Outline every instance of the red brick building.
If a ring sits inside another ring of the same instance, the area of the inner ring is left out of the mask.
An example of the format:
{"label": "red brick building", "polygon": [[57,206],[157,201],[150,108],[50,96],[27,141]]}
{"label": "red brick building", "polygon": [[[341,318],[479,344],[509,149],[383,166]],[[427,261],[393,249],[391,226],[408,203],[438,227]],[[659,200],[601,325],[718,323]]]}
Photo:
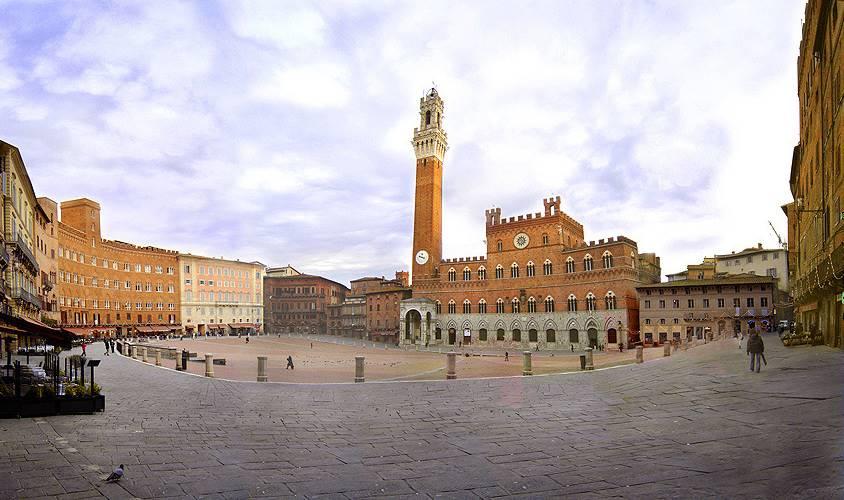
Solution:
{"label": "red brick building", "polygon": [[289,276],[264,277],[264,310],[266,331],[271,334],[280,333],[293,333],[326,334],[328,330],[328,314],[330,306],[342,304],[350,290],[341,284],[320,276],[302,274]]}
{"label": "red brick building", "polygon": [[377,288],[373,288],[366,292],[366,328],[368,339],[378,342],[398,343],[400,323],[400,305],[402,301],[412,296],[411,290],[408,284],[409,277],[407,272],[401,271],[396,273],[396,279],[390,280],[380,279]]}
{"label": "red brick building", "polygon": [[442,170],[448,138],[442,127],[443,101],[433,88],[420,102],[420,126],[414,130],[413,143],[416,155],[416,194],[414,219],[412,297],[400,303],[400,342],[440,344],[477,343],[488,345],[552,348],[625,343],[638,339],[638,285],[659,281],[659,258],[652,254],[640,254],[636,242],[623,236],[586,242],[582,224],[560,210],[560,197],[543,199],[544,211],[505,219],[498,207],[486,211],[486,255],[442,259]]}

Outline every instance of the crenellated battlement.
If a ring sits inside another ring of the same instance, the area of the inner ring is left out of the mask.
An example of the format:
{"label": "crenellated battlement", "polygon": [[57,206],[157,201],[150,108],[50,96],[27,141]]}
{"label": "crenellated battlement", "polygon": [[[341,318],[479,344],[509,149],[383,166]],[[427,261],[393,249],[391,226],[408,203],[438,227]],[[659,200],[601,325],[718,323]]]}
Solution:
{"label": "crenellated battlement", "polygon": [[444,264],[465,263],[482,262],[486,262],[487,258],[483,256],[473,256],[471,257],[467,257],[451,258],[443,259],[441,263]]}
{"label": "crenellated battlement", "polygon": [[637,243],[631,239],[621,235],[614,237],[610,237],[606,239],[599,239],[597,242],[593,240],[588,242],[584,241],[578,248],[579,249],[594,247],[598,247],[618,243],[626,243],[630,244],[635,247],[637,246]]}
{"label": "crenellated battlement", "polygon": [[487,227],[498,227],[521,222],[548,219],[554,219],[554,222],[559,222],[560,218],[564,222],[582,231],[583,226],[573,218],[563,212],[560,208],[561,200],[559,195],[555,197],[543,199],[544,209],[544,213],[540,212],[508,217],[501,217],[501,208],[486,209],[485,214]]}

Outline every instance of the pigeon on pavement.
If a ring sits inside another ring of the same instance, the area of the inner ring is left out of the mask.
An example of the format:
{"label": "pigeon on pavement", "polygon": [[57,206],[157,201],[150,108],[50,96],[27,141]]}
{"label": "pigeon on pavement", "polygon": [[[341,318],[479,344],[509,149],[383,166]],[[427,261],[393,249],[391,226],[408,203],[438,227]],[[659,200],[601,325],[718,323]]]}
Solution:
{"label": "pigeon on pavement", "polygon": [[104,481],[114,482],[119,480],[123,477],[124,473],[124,465],[120,463],[120,466],[115,469]]}

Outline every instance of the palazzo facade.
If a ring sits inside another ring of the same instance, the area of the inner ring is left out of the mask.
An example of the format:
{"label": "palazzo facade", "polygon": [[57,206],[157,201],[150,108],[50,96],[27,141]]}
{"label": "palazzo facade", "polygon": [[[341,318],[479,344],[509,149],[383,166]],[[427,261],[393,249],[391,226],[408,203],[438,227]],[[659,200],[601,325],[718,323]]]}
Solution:
{"label": "palazzo facade", "polygon": [[659,258],[653,254],[640,254],[635,241],[622,236],[586,242],[581,224],[561,210],[561,197],[544,199],[542,212],[504,218],[499,207],[486,211],[486,256],[442,258],[442,173],[448,137],[442,126],[444,103],[434,88],[420,99],[420,126],[414,130],[413,144],[416,155],[416,184],[413,245],[412,298],[402,301],[400,311],[400,344],[448,345],[469,344],[556,349],[602,345],[628,344],[639,340],[637,285],[659,282],[660,271]]}

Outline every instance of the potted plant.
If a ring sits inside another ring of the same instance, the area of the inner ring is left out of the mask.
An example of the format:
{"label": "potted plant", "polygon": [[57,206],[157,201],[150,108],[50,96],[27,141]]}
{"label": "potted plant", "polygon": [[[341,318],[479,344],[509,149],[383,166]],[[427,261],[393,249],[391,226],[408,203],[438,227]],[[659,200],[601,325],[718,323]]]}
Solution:
{"label": "potted plant", "polygon": [[20,402],[19,413],[20,417],[31,417],[53,415],[56,413],[56,404],[55,395],[52,387],[48,385],[37,385],[31,387],[27,393],[23,397]]}
{"label": "potted plant", "polygon": [[59,413],[64,414],[85,414],[104,409],[104,397],[99,394],[101,388],[96,384],[94,384],[94,394],[92,395],[89,386],[84,386],[77,384],[68,384],[65,388],[65,393],[63,397],[59,398]]}

